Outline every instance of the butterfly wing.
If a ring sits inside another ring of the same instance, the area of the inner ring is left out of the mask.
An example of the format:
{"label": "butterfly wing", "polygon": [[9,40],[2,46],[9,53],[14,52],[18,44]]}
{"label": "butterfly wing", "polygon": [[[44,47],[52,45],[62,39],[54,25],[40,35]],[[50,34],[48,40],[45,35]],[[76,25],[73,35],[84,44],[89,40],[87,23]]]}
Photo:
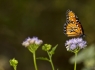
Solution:
{"label": "butterfly wing", "polygon": [[75,14],[75,13],[69,10],[67,10],[66,14],[67,12],[66,19],[67,17],[66,22],[64,25],[64,33],[69,37],[79,37],[84,35],[83,27],[82,27],[81,23],[80,23],[78,18]]}

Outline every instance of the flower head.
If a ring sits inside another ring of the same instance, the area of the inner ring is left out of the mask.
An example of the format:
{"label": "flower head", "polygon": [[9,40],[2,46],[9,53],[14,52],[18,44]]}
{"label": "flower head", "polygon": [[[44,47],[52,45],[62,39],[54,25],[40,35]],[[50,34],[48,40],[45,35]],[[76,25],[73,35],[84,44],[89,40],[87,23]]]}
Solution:
{"label": "flower head", "polygon": [[77,49],[81,49],[86,47],[86,43],[88,42],[84,41],[83,40],[82,38],[73,38],[67,41],[66,42],[65,44],[67,51],[71,51]]}
{"label": "flower head", "polygon": [[24,41],[23,41],[22,45],[26,47],[27,47],[32,44],[34,44],[39,45],[43,43],[43,41],[39,39],[37,38],[39,37],[35,37],[31,38],[29,37]]}

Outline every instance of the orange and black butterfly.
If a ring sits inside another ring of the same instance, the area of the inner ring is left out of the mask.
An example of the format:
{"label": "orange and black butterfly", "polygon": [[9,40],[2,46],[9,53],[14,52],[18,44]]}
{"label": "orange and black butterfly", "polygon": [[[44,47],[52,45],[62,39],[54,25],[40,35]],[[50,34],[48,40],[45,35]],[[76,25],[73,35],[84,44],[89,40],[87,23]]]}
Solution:
{"label": "orange and black butterfly", "polygon": [[84,31],[82,26],[78,18],[73,11],[69,10],[67,10],[66,15],[66,23],[64,25],[64,33],[69,37],[80,37],[84,36]]}

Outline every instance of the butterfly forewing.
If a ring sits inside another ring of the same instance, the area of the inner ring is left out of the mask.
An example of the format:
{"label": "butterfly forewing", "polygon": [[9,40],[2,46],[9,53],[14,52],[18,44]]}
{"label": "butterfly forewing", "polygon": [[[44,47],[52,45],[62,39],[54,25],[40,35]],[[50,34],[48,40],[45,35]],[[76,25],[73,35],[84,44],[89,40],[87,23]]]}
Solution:
{"label": "butterfly forewing", "polygon": [[69,37],[80,37],[80,36],[84,35],[83,29],[81,24],[78,19],[78,18],[75,14],[75,13],[69,10],[67,10],[66,15],[66,19],[67,17],[66,22],[64,25],[64,33]]}
{"label": "butterfly forewing", "polygon": [[76,18],[74,17],[76,17],[75,14],[76,13],[71,12],[73,11],[67,10],[67,15],[66,13],[67,17],[67,20],[65,21],[71,21],[76,22]]}

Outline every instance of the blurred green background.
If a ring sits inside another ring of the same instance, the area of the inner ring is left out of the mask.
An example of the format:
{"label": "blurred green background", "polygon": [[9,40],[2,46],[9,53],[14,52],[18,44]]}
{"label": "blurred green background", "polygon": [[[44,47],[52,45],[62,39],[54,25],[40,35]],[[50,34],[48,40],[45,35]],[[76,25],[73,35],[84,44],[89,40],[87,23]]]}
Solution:
{"label": "blurred green background", "polygon": [[[17,70],[34,70],[33,62],[32,58],[32,54],[24,47],[20,44],[28,37],[32,37],[35,36],[39,37],[39,39],[43,40],[44,43],[48,43],[53,45],[54,47],[57,43],[58,45],[58,46],[56,51],[53,57],[53,61],[56,69],[58,68],[60,70],[73,70],[73,64],[70,64],[69,59],[75,54],[66,51],[66,49],[64,45],[65,41],[69,39],[68,37],[64,35],[63,30],[63,26],[66,21],[66,11],[69,9],[75,12],[78,17],[79,17],[80,21],[81,22],[84,29],[84,33],[86,34],[85,40],[86,40],[88,44],[87,49],[89,46],[90,45],[95,43],[95,0],[0,0],[0,70],[13,70],[13,69],[9,64],[9,60],[15,57],[19,62]],[[38,69],[41,70],[51,70],[51,67],[49,63],[45,61],[37,60]],[[47,57],[47,54],[43,51],[41,50],[41,46],[37,51],[37,57],[38,57],[42,56]],[[84,66],[84,64],[83,63],[79,63],[77,66],[77,70],[81,70]],[[95,54],[95,51],[94,52]]]}

